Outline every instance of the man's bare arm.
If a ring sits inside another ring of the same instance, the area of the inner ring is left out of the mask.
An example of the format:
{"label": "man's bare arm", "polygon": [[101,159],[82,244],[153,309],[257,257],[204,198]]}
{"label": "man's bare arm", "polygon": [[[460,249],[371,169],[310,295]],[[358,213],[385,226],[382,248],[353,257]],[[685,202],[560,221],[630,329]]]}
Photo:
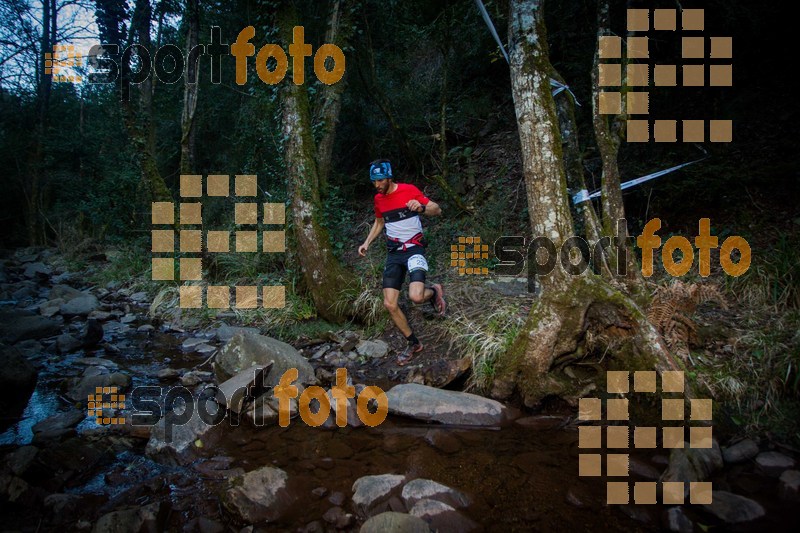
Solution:
{"label": "man's bare arm", "polygon": [[380,234],[383,230],[385,222],[383,218],[376,218],[370,231],[366,239],[363,244],[359,247],[358,252],[360,256],[365,256],[366,252],[370,245]]}

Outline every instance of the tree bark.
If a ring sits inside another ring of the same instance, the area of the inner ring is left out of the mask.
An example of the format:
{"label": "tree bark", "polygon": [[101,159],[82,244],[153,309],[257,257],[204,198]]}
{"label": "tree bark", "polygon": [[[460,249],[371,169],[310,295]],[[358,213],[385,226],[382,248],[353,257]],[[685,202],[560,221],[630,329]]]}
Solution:
{"label": "tree bark", "polygon": [[[576,274],[568,274],[557,259],[555,268],[539,277],[542,292],[532,307],[525,325],[510,350],[496,362],[493,396],[506,399],[516,392],[526,406],[534,406],[548,395],[557,395],[568,400],[575,400],[597,384],[570,378],[559,370],[560,366],[596,353],[614,350],[608,360],[617,360],[629,370],[653,369],[662,370],[678,368],[659,335],[636,304],[602,278],[584,270]],[[573,230],[573,222],[567,201],[566,183],[556,111],[549,85],[550,69],[541,0],[512,0],[509,20],[511,81],[522,151],[524,173],[533,235],[547,237],[559,251]]]}
{"label": "tree bark", "polygon": [[[599,84],[599,46],[594,57],[592,73],[593,105],[593,126],[602,164],[601,201],[602,207],[603,235],[614,239],[614,246],[609,247],[608,260],[611,270],[609,274],[624,282],[630,292],[635,294],[642,293],[643,279],[628,240],[627,225],[619,222],[626,219],[621,187],[621,182],[618,161],[618,154],[627,117],[624,112],[626,104],[626,87],[621,87],[623,114],[600,115],[599,102],[601,91]],[[611,35],[609,19],[609,7],[608,0],[600,0],[598,4],[598,38],[603,35]],[[620,258],[616,250],[627,249],[626,257]],[[624,73],[626,66],[624,61],[621,67]]]}
{"label": "tree bark", "polygon": [[199,37],[199,0],[187,0],[184,18],[186,30],[186,65],[184,71],[184,95],[181,122],[181,151],[180,174],[193,174],[195,167],[195,133],[194,120],[198,97],[199,84],[197,62],[192,60],[191,52],[198,43]]}
{"label": "tree bark", "polygon": [[[282,89],[282,129],[284,141],[284,156],[287,174],[288,195],[291,202],[291,211],[297,256],[304,282],[321,317],[332,322],[341,322],[354,315],[352,302],[344,301],[343,292],[358,285],[358,280],[343,268],[333,254],[328,233],[321,221],[322,211],[318,185],[319,181],[315,147],[311,128],[311,117],[306,86],[293,84],[291,66]],[[292,29],[295,25],[295,16],[291,4],[287,3],[278,20],[280,30],[286,49],[292,40]]]}
{"label": "tree bark", "polygon": [[[320,191],[323,196],[327,196],[328,183],[332,162],[332,158],[337,125],[339,118],[343,93],[346,86],[344,78],[337,83],[330,85],[324,85],[322,92],[322,104],[320,110],[320,119],[322,123],[322,135],[319,143],[317,155]],[[334,44],[343,49],[348,43],[352,30],[352,23],[347,11],[342,10],[341,0],[334,0],[324,43]]]}

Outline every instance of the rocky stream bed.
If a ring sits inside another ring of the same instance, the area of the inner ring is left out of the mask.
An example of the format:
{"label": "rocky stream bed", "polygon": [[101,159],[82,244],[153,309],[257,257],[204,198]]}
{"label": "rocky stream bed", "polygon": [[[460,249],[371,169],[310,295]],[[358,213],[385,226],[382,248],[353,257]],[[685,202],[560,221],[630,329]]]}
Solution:
{"label": "rocky stream bed", "polygon": [[[0,511],[3,531],[151,531],[504,531],[621,530],[722,531],[798,530],[796,506],[800,499],[800,475],[795,450],[773,447],[753,439],[725,442],[708,450],[640,450],[630,453],[630,481],[681,480],[714,482],[712,505],[606,505],[606,477],[578,477],[578,435],[575,411],[564,407],[541,413],[524,413],[484,397],[435,387],[456,384],[465,367],[459,360],[399,372],[386,341],[363,339],[355,331],[333,331],[318,339],[298,339],[290,345],[261,334],[258,329],[237,327],[235,314],[218,316],[216,324],[202,328],[188,320],[158,321],[149,317],[149,296],[120,284],[90,285],[85,274],[67,272],[55,251],[29,249],[5,257],[0,274]],[[337,368],[346,368],[357,393],[374,384],[387,391],[389,416],[375,428],[361,422],[354,399],[348,404],[346,428],[334,424],[335,410],[321,427],[309,427],[297,414],[297,403],[292,401],[290,426],[281,428],[272,389],[288,368],[298,368],[298,394],[307,386],[332,387]],[[105,408],[103,416],[125,418],[122,424],[100,423],[87,415],[88,397],[102,387],[115,387],[126,396],[124,409]],[[178,425],[188,407],[193,415]]]}

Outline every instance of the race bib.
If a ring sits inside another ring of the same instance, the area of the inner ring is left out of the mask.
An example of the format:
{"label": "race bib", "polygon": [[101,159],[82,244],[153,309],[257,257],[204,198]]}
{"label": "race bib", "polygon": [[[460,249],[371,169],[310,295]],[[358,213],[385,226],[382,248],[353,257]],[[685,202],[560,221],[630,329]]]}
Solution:
{"label": "race bib", "polygon": [[417,254],[409,257],[407,264],[409,272],[413,272],[417,270],[421,270],[428,271],[428,264],[425,257],[421,254]]}

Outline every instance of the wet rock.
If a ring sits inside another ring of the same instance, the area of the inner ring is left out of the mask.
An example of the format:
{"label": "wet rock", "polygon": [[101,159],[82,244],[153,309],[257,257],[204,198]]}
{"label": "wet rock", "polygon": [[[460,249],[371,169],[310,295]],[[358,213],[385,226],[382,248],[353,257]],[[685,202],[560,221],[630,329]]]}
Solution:
{"label": "wet rock", "polygon": [[50,281],[54,284],[62,284],[71,281],[74,275],[67,271],[52,277]]}
{"label": "wet rock", "polygon": [[[66,380],[66,395],[74,401],[81,402],[86,402],[89,394],[95,394],[96,387],[117,387],[119,393],[129,387],[131,383],[131,379],[128,375],[118,372],[109,373],[91,374],[80,378],[70,378]],[[99,367],[89,367],[92,368],[101,368]]]}
{"label": "wet rock", "polygon": [[312,490],[312,494],[317,497],[320,498],[324,497],[328,490],[324,487],[318,487]]}
{"label": "wet rock", "polygon": [[390,497],[400,492],[400,488],[405,480],[405,476],[401,475],[388,474],[378,475],[364,476],[356,480],[352,487],[354,494],[352,500],[356,511],[362,516],[368,517],[388,507],[384,505],[388,501]]}
{"label": "wet rock", "polygon": [[413,369],[404,380],[408,383],[418,383],[438,388],[443,388],[462,376],[465,372],[471,368],[471,358],[466,357],[456,360],[438,360],[422,367]]}
{"label": "wet rock", "polygon": [[52,300],[57,299],[61,299],[66,302],[78,297],[84,296],[87,294],[68,285],[62,284],[56,284],[50,289],[49,298]]}
{"label": "wet rock", "polygon": [[758,445],[752,439],[744,439],[744,440],[725,448],[722,451],[723,458],[726,463],[738,463],[746,461],[758,455],[759,451]]}
{"label": "wet rock", "polygon": [[668,468],[662,477],[662,481],[677,482],[684,482],[685,495],[688,495],[690,481],[702,481],[709,478],[712,473],[722,468],[723,464],[722,455],[717,441],[713,439],[711,448],[698,449],[689,447],[688,443],[684,443],[684,448],[675,448],[671,450]]}
{"label": "wet rock", "polygon": [[29,339],[18,343],[13,346],[20,351],[24,357],[28,359],[36,357],[42,355],[44,348],[41,343],[33,339]]}
{"label": "wet rock", "polygon": [[186,387],[192,387],[197,385],[203,382],[207,382],[212,380],[213,376],[211,372],[204,371],[192,370],[182,375],[180,379],[182,385]]}
{"label": "wet rock", "polygon": [[343,529],[349,527],[354,523],[355,519],[353,515],[345,512],[341,507],[337,506],[325,512],[323,516],[323,520],[338,529]]}
{"label": "wet rock", "polygon": [[320,521],[313,521],[306,525],[301,531],[301,533],[325,533],[325,528],[324,524]]}
{"label": "wet rock", "polygon": [[500,425],[506,418],[506,409],[503,405],[496,401],[472,394],[460,392],[443,390],[418,384],[399,384],[387,392],[389,411],[391,413],[428,421],[432,421],[448,424],[483,426],[491,426]]}
{"label": "wet rock", "polygon": [[287,489],[288,475],[281,469],[270,467],[262,467],[232,480],[232,486],[224,494],[222,500],[226,509],[246,523],[269,522],[278,520],[296,499]]}
{"label": "wet rock", "polygon": [[30,467],[39,451],[37,447],[28,445],[27,446],[23,446],[8,454],[5,459],[7,465],[13,474],[17,476],[22,476],[28,469]]}
{"label": "wet rock", "polygon": [[86,316],[100,306],[96,296],[87,294],[82,296],[77,297],[70,300],[60,306],[60,313],[65,316]]}
{"label": "wet rock", "polygon": [[76,433],[73,428],[86,418],[86,412],[75,409],[74,409],[52,416],[34,425],[32,429],[34,436],[33,438],[34,442],[41,442],[46,440],[59,438],[65,435]]}
{"label": "wet rock", "polygon": [[360,533],[430,533],[430,529],[426,522],[420,518],[403,513],[395,512],[385,512],[369,518],[360,528]]}
{"label": "wet rock", "polygon": [[786,470],[780,475],[779,495],[783,500],[796,502],[800,500],[800,471],[792,470]]}
{"label": "wet rock", "polygon": [[134,302],[141,303],[148,302],[149,298],[146,292],[137,292],[130,295],[130,300]]}
{"label": "wet rock", "polygon": [[403,487],[401,495],[404,502],[409,509],[418,501],[424,499],[433,499],[447,504],[455,508],[461,508],[469,505],[469,499],[462,493],[447,486],[428,479],[416,479],[409,482]]}
{"label": "wet rock", "polygon": [[37,379],[37,372],[20,351],[13,347],[0,348],[0,417],[8,419],[14,418],[21,414],[33,392]]}
{"label": "wet rock", "polygon": [[39,312],[41,315],[49,318],[59,313],[60,311],[60,306],[66,302],[61,298],[56,298],[39,305]]}
{"label": "wet rock", "polygon": [[40,339],[53,336],[58,334],[60,330],[60,323],[55,320],[41,316],[35,315],[22,315],[23,311],[16,310],[13,312],[0,312],[0,338],[11,344],[13,344],[27,339]]}
{"label": "wet rock", "polygon": [[155,424],[152,428],[150,438],[145,449],[147,455],[169,464],[187,464],[196,458],[196,452],[200,447],[213,445],[226,430],[224,420],[224,411],[212,398],[196,399],[185,408],[190,410],[191,419],[184,409],[178,412],[169,413]]}
{"label": "wet rock", "polygon": [[256,366],[248,368],[240,372],[228,380],[220,384],[218,388],[221,394],[221,398],[224,399],[226,408],[236,413],[240,413],[246,401],[256,396],[258,392],[263,391],[263,382],[265,373],[269,371],[270,365],[265,366]]}
{"label": "wet rock", "polygon": [[120,323],[123,324],[129,324],[134,322],[138,320],[138,318],[135,314],[127,313],[129,314],[125,314],[121,319],[120,317]]}
{"label": "wet rock", "polygon": [[107,368],[112,369],[117,368],[118,365],[114,362],[108,359],[96,357],[83,357],[83,358],[74,359],[74,363],[79,364],[90,366],[103,366]]}
{"label": "wet rock", "polygon": [[50,446],[42,448],[37,455],[36,463],[31,467],[48,473],[48,487],[52,490],[57,490],[67,482],[75,478],[91,476],[95,472],[95,468],[100,462],[111,458],[102,447],[92,444],[88,444],[80,438],[72,438],[61,442],[56,446]]}
{"label": "wet rock", "polygon": [[158,380],[167,381],[174,380],[180,376],[180,372],[178,369],[170,368],[165,368],[158,371],[157,376]]}
{"label": "wet rock", "polygon": [[760,470],[765,474],[772,477],[778,477],[786,470],[791,469],[796,462],[791,458],[779,452],[772,452],[765,452],[761,453],[756,457],[755,461]]}
{"label": "wet rock", "polygon": [[73,352],[78,350],[82,346],[82,342],[68,334],[64,333],[66,334],[59,335],[56,340],[56,348],[58,352],[64,354]]}
{"label": "wet rock", "polygon": [[237,327],[225,325],[222,325],[214,332],[217,339],[223,342],[229,342],[237,333],[248,334],[255,334],[259,336],[260,332],[257,328]]}
{"label": "wet rock", "polygon": [[432,530],[443,533],[452,532],[460,532],[473,531],[479,529],[479,525],[456,511],[454,508],[446,504],[435,500],[424,499],[418,501],[409,511],[409,515],[418,517],[424,520]]}
{"label": "wet rock", "polygon": [[181,349],[187,351],[191,351],[195,349],[195,347],[205,343],[207,339],[199,338],[189,338],[185,339],[181,345]]}
{"label": "wet rock", "polygon": [[355,348],[357,353],[362,356],[372,358],[384,358],[388,353],[389,347],[384,341],[380,340],[372,341],[364,340],[357,344]]}
{"label": "wet rock", "polygon": [[153,332],[155,329],[154,325],[148,324],[144,324],[146,325],[142,325],[137,328],[137,332],[142,333],[149,333]]}
{"label": "wet rock", "polygon": [[694,530],[694,526],[692,521],[686,514],[682,507],[678,506],[679,507],[672,507],[667,510],[665,514],[666,529],[672,532],[679,533],[692,533]]}
{"label": "wet rock", "polygon": [[101,322],[107,321],[112,317],[112,313],[106,311],[98,310],[94,310],[86,317],[90,319],[95,319]]}
{"label": "wet rock", "polygon": [[725,491],[712,491],[712,504],[703,505],[704,509],[723,521],[729,524],[748,522],[764,516],[765,512],[764,508],[756,502],[750,499]]}
{"label": "wet rock", "polygon": [[328,501],[332,504],[336,506],[341,506],[345,501],[345,495],[341,492],[338,491],[333,493],[329,496]]}
{"label": "wet rock", "polygon": [[137,533],[141,531],[163,531],[169,512],[169,505],[161,502],[156,502],[144,507],[115,511],[102,516],[92,529],[92,533]]}
{"label": "wet rock", "polygon": [[301,354],[291,346],[275,339],[260,335],[237,333],[215,356],[214,368],[219,381],[224,381],[244,370],[253,366],[265,366],[274,361],[273,365],[265,380],[265,384],[269,386],[277,385],[282,375],[291,368],[297,368],[299,375],[297,382],[305,384],[317,383],[313,368]]}
{"label": "wet rock", "polygon": [[201,355],[209,355],[215,352],[217,348],[211,345],[203,343],[204,344],[197,345],[194,349],[195,352]]}
{"label": "wet rock", "polygon": [[[279,401],[270,393],[259,396],[254,402],[252,406],[246,415],[257,427],[274,425],[278,423],[279,419]],[[290,419],[298,414],[297,403],[295,399],[290,399]]]}
{"label": "wet rock", "polygon": [[39,277],[45,278],[49,277],[52,273],[52,268],[42,263],[32,263],[27,265],[25,269],[23,274],[26,278],[31,279]]}
{"label": "wet rock", "polygon": [[457,453],[462,448],[461,443],[457,438],[445,430],[431,429],[425,435],[424,440],[434,447],[447,454]]}
{"label": "wet rock", "polygon": [[57,493],[55,494],[51,494],[45,497],[43,503],[46,510],[50,513],[61,517],[66,515],[68,516],[74,514],[78,507],[82,499],[80,495],[72,494]]}

